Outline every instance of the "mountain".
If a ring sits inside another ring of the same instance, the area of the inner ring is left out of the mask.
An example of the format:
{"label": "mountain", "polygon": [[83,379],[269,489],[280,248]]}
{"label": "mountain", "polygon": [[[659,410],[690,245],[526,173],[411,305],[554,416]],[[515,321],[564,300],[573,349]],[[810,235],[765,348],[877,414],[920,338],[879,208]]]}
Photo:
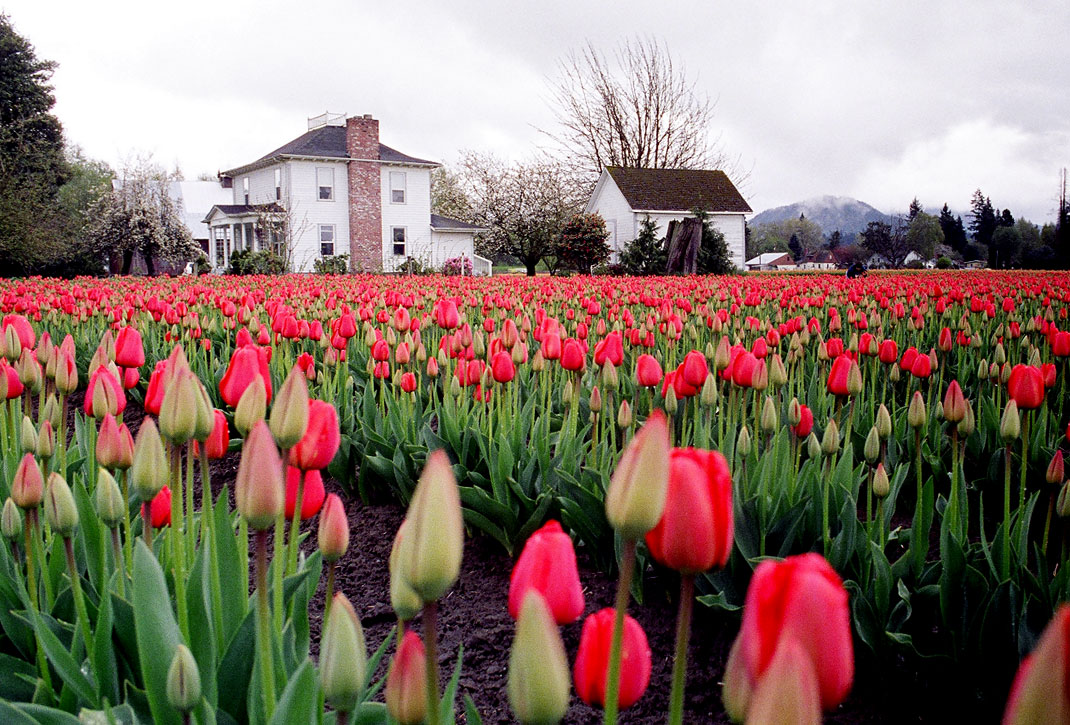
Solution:
{"label": "mountain", "polygon": [[799,217],[802,213],[809,219],[818,224],[826,235],[838,229],[845,238],[851,239],[871,221],[889,222],[892,217],[865,203],[849,197],[823,196],[765,210],[753,217],[749,222],[751,228],[760,224],[777,222]]}

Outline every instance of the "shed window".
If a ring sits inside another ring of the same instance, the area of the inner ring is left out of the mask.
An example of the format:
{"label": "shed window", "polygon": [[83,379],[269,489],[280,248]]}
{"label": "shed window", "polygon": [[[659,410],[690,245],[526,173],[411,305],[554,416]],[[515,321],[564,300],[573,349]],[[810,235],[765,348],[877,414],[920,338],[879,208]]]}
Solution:
{"label": "shed window", "polygon": [[402,227],[392,227],[392,238],[393,254],[396,256],[406,256],[406,228]]}
{"label": "shed window", "polygon": [[334,169],[330,167],[318,167],[316,171],[318,192],[318,200],[333,200],[334,176]]}

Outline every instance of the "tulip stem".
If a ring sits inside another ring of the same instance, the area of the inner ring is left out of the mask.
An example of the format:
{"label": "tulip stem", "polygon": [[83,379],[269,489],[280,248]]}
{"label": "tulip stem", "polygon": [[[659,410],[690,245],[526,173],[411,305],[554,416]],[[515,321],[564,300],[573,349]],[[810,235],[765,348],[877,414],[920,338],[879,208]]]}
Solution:
{"label": "tulip stem", "polygon": [[110,531],[113,554],[115,562],[115,567],[119,574],[118,581],[118,592],[120,597],[125,597],[125,582],[126,572],[123,561],[123,553],[118,528],[114,526],[110,526]]}
{"label": "tulip stem", "polygon": [[1004,479],[1004,525],[1002,545],[1002,576],[1004,581],[1009,580],[1010,548],[1010,538],[1011,510],[1010,506],[1011,494],[1011,459],[1012,455],[1011,446],[1007,445],[1004,450],[1005,454]]}
{"label": "tulip stem", "polygon": [[[24,531],[25,541],[27,577],[27,585],[32,609],[39,614],[39,597],[34,558],[36,521],[37,523],[36,509],[29,509],[27,513],[27,519]],[[36,631],[34,635],[38,668],[49,691],[52,689],[51,678],[43,647]]]}
{"label": "tulip stem", "polygon": [[125,537],[123,543],[123,562],[126,572],[132,571],[132,548],[133,544],[132,525],[130,510],[129,473],[126,471],[118,471],[121,475],[124,507],[123,505],[123,526]]}
{"label": "tulip stem", "polygon": [[694,595],[694,574],[681,574],[680,593],[672,683],[670,701],[670,712],[669,721],[670,725],[681,725],[683,721],[683,705],[687,666],[687,653]]}
{"label": "tulip stem", "polygon": [[439,682],[439,675],[437,645],[437,601],[426,602],[423,608],[423,626],[425,643],[427,706],[426,725],[438,725],[440,721],[439,714],[439,698],[438,694]]}
{"label": "tulip stem", "polygon": [[81,632],[84,642],[86,653],[93,652],[93,640],[87,611],[82,590],[80,579],[70,536],[64,536],[63,540],[68,570],[71,581],[72,592],[75,604],[76,616],[81,626]]}
{"label": "tulip stem", "polygon": [[260,663],[265,719],[270,720],[275,703],[275,689],[274,666],[272,648],[272,632],[271,613],[268,595],[267,530],[256,530],[254,534],[256,586],[257,602],[257,619],[258,633],[256,645],[260,659]]}
{"label": "tulip stem", "polygon": [[300,470],[294,508],[290,526],[287,553],[286,575],[293,575],[297,573],[298,553],[299,549],[298,540],[300,532],[300,524],[302,516],[303,500],[307,473]]}
{"label": "tulip stem", "polygon": [[335,581],[335,566],[336,562],[333,560],[327,563],[327,573],[324,612],[322,630],[325,631],[333,597]]}
{"label": "tulip stem", "polygon": [[615,602],[615,618],[607,674],[603,721],[605,725],[614,725],[617,721],[624,619],[630,596],[631,585],[634,573],[636,556],[636,542],[632,540],[625,540],[623,546],[622,558]]}
{"label": "tulip stem", "polygon": [[1028,411],[1023,411],[1021,418],[1021,442],[1022,453],[1021,458],[1019,495],[1018,510],[1020,514],[1024,512],[1027,474],[1029,462],[1029,415]]}

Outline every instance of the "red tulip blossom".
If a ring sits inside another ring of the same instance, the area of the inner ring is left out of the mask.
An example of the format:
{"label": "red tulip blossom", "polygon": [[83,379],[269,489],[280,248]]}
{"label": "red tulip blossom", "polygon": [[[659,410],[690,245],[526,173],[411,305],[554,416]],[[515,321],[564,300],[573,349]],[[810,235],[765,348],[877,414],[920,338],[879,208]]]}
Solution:
{"label": "red tulip blossom", "polygon": [[1012,368],[1008,382],[1008,394],[1015,402],[1020,410],[1029,410],[1039,408],[1044,400],[1045,392],[1044,377],[1040,368],[1019,363]]}
{"label": "red tulip blossom", "polygon": [[579,371],[584,369],[585,365],[585,352],[581,343],[577,340],[570,338],[563,343],[560,361],[563,369],[571,371]]}
{"label": "red tulip blossom", "polygon": [[839,355],[834,361],[829,374],[827,382],[827,388],[830,393],[837,396],[845,396],[849,395],[848,384],[848,379],[851,369],[852,362],[846,355]]}
{"label": "red tulip blossom", "polygon": [[733,533],[732,477],[723,454],[691,448],[674,448],[670,455],[670,472],[664,511],[657,525],[646,536],[646,542],[654,559],[663,565],[686,574],[694,574],[725,565],[731,551]]}
{"label": "red tulip blossom", "polygon": [[309,418],[305,435],[290,451],[289,463],[302,470],[324,469],[334,457],[340,445],[340,433],[337,412],[332,404],[316,399],[309,399]]}
{"label": "red tulip blossom", "polygon": [[503,351],[495,354],[491,361],[491,369],[494,380],[499,383],[506,383],[510,382],[515,378],[516,370],[512,358],[511,353]]}
{"label": "red tulip blossom", "polygon": [[165,485],[155,496],[149,504],[143,503],[141,509],[141,513],[144,520],[147,511],[149,515],[150,525],[154,528],[160,528],[171,524],[171,515],[172,493],[169,486]]}
{"label": "red tulip blossom", "polygon": [[121,383],[106,367],[100,366],[90,378],[85,395],[84,406],[85,415],[99,419],[108,414],[119,415],[125,410],[126,402],[125,392]]}
{"label": "red tulip blossom", "polygon": [[812,410],[804,404],[800,404],[799,409],[800,418],[798,424],[792,428],[795,435],[800,439],[806,438],[811,432],[813,428],[814,420]]}
{"label": "red tulip blossom", "polygon": [[636,363],[636,369],[635,373],[636,381],[641,387],[652,387],[656,386],[661,382],[663,375],[662,369],[656,358],[649,354],[644,353],[638,356]]}
{"label": "red tulip blossom", "polygon": [[738,645],[751,683],[755,684],[770,665],[778,648],[789,637],[798,643],[811,661],[818,683],[822,707],[827,710],[836,707],[846,698],[853,680],[854,663],[847,594],[840,578],[824,558],[817,553],[806,553],[779,561],[767,560],[759,564],[748,588]]}
{"label": "red tulip blossom", "polygon": [[887,339],[881,342],[878,355],[880,360],[883,364],[891,364],[895,363],[898,357],[898,347],[896,341],[892,339]]}
{"label": "red tulip blossom", "polygon": [[1064,331],[1058,331],[1051,336],[1051,341],[1052,353],[1057,357],[1066,357],[1070,356],[1070,332]]}
{"label": "red tulip blossom", "polygon": [[687,384],[696,388],[701,388],[709,374],[707,362],[705,357],[700,351],[692,350],[686,355],[682,365],[682,375]]}
{"label": "red tulip blossom", "polygon": [[584,602],[572,540],[562,529],[558,522],[551,520],[529,537],[512,571],[508,600],[509,613],[514,619],[518,617],[525,594],[530,589],[534,589],[542,596],[559,626],[577,621],[583,612]]}
{"label": "red tulip blossom", "polygon": [[[613,608],[606,608],[587,617],[583,627],[573,672],[574,683],[578,696],[589,705],[604,706],[611,644],[615,614]],[[618,705],[621,710],[635,704],[644,693],[649,683],[651,668],[651,653],[645,633],[637,621],[629,615],[625,615],[622,639],[622,649]]]}
{"label": "red tulip blossom", "polygon": [[257,375],[261,376],[267,395],[267,402],[270,403],[272,395],[271,376],[268,367],[268,358],[267,349],[254,346],[245,346],[234,351],[227,368],[219,384],[219,390],[224,401],[231,407],[236,407],[242,395]]}
{"label": "red tulip blossom", "polygon": [[297,490],[300,483],[301,476],[304,475],[304,488],[302,492],[301,512],[300,516],[301,520],[306,520],[315,516],[320,510],[324,502],[326,494],[320,471],[315,469],[304,472],[292,466],[287,466],[287,473],[285,495],[285,516],[287,520],[292,520],[296,506]]}
{"label": "red tulip blossom", "polygon": [[400,382],[400,386],[403,392],[407,393],[411,393],[415,391],[417,386],[417,381],[414,373],[410,372],[407,372],[402,374]]}
{"label": "red tulip blossom", "polygon": [[145,358],[141,336],[137,329],[129,326],[121,328],[116,338],[114,362],[118,366],[124,368],[140,368],[145,362]]}

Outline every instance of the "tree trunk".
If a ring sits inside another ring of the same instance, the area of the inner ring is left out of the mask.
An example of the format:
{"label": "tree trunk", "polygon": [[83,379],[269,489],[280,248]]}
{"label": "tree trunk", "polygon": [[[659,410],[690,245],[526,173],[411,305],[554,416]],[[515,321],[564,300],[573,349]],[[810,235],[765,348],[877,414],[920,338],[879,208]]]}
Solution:
{"label": "tree trunk", "polygon": [[539,259],[533,260],[524,260],[526,271],[527,276],[532,277],[536,276],[536,269]]}
{"label": "tree trunk", "polygon": [[147,274],[151,277],[156,275],[154,260],[152,254],[147,252],[142,254],[145,261]]}
{"label": "tree trunk", "polygon": [[123,275],[129,275],[133,260],[134,252],[131,250],[123,251],[121,273]]}

